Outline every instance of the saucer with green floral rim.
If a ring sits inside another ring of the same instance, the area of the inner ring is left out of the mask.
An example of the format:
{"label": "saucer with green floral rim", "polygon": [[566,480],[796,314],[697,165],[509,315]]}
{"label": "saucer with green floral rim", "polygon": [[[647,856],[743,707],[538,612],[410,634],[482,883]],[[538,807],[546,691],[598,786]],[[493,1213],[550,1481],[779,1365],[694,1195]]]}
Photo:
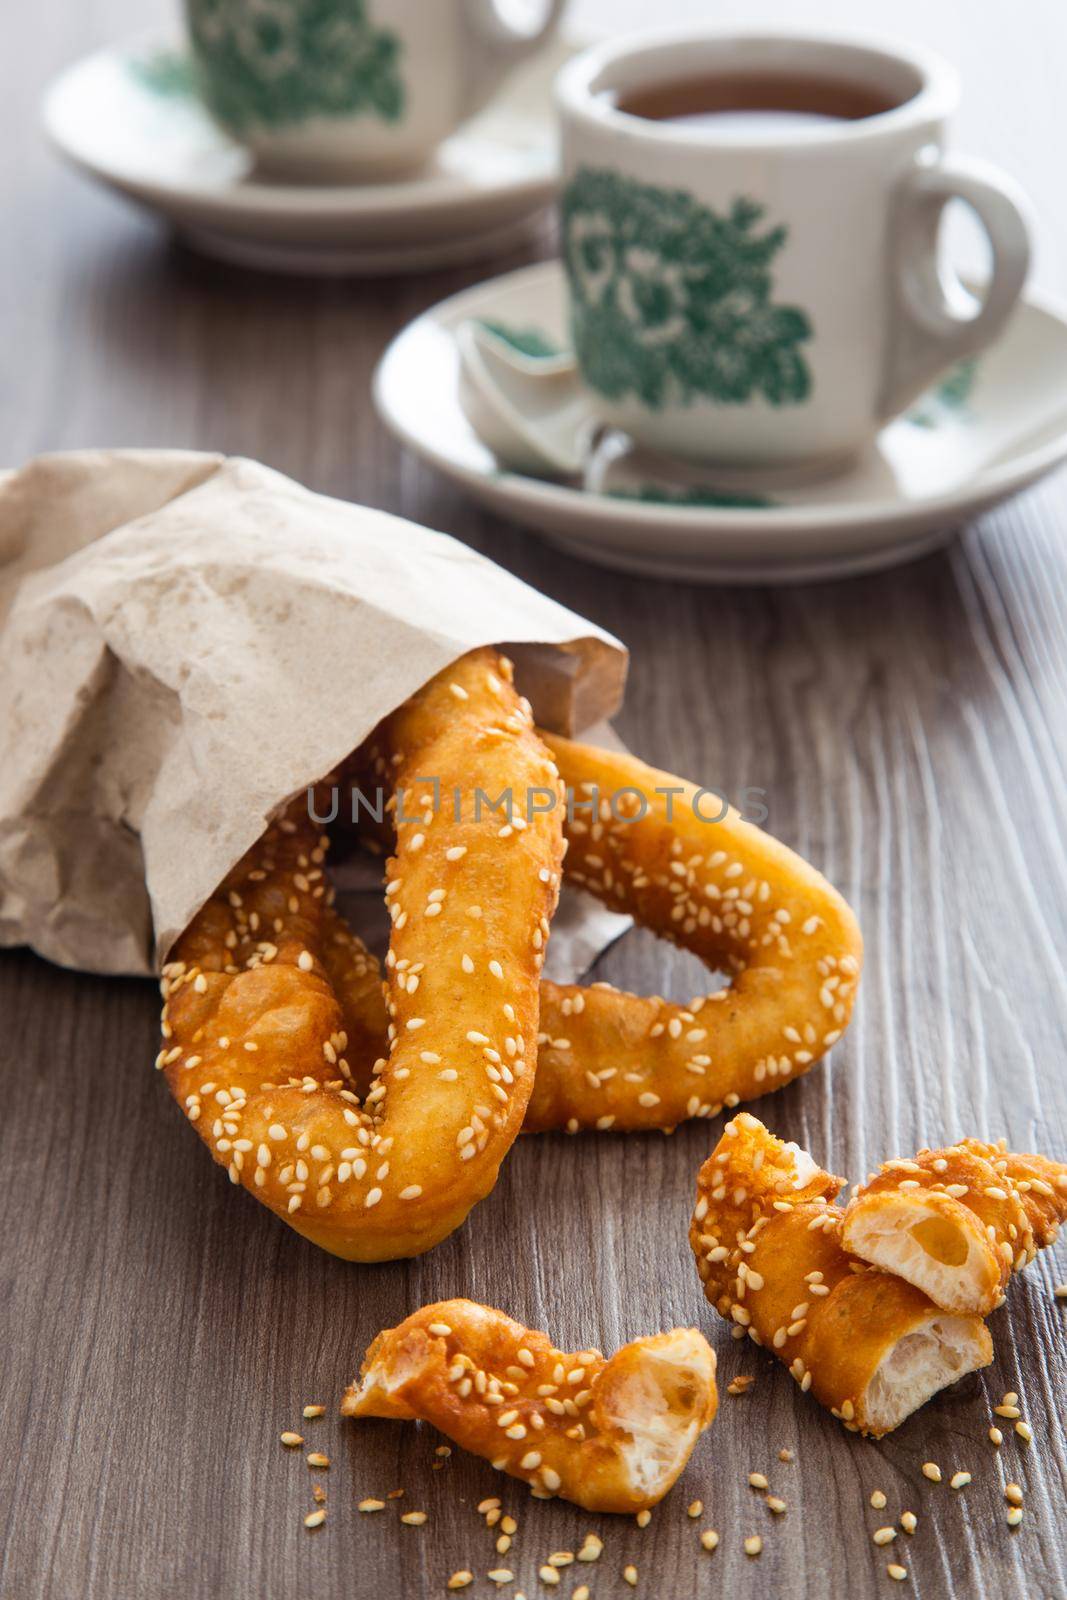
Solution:
{"label": "saucer with green floral rim", "polygon": [[458,330],[474,320],[521,353],[526,370],[542,358],[557,375],[568,345],[565,286],[561,266],[553,261],[509,273],[452,296],[410,323],[389,346],[375,374],[374,397],[383,421],[404,443],[488,507],[594,563],[646,575],[714,583],[803,582],[876,571],[913,559],[948,541],[968,522],[1049,472],[1067,457],[1067,315],[1038,293],[1026,293],[1000,339],[977,358],[956,368],[903,415],[885,427],[861,459],[835,474],[790,483],[770,477],[762,484],[748,471],[743,493],[709,468],[658,466],[651,474],[643,457],[616,449],[599,453],[595,473],[580,481],[557,481],[507,469],[469,423],[462,406]]}
{"label": "saucer with green floral rim", "polygon": [[200,103],[189,56],[158,33],[109,46],[67,68],[47,89],[42,106],[44,126],[54,146],[75,168],[166,218],[189,243],[209,254],[262,269],[325,274],[366,274],[427,269],[477,258],[514,242],[554,194],[558,171],[557,144],[551,105],[551,82],[556,71],[580,45],[559,35],[509,77],[488,106],[444,141],[427,168],[402,180],[346,184],[302,184],[272,181],[256,174],[252,156],[217,126]]}

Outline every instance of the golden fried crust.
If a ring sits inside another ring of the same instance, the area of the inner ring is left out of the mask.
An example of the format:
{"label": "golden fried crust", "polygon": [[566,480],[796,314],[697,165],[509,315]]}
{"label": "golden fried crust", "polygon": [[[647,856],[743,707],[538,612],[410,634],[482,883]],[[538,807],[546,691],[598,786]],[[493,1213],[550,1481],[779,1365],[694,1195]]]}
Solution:
{"label": "golden fried crust", "polygon": [[[583,987],[542,982],[537,1076],[526,1117],[525,1131],[666,1129],[693,1117],[707,1117],[785,1084],[809,1069],[838,1040],[850,1017],[861,970],[862,942],[854,916],[835,890],[797,855],[731,811],[722,822],[701,821],[722,809],[689,784],[631,758],[544,734],[572,800],[565,823],[567,879],[701,958],[711,969],[731,974],[731,986],[683,1005],[621,992],[606,984]],[[393,775],[376,739],[360,756],[361,769],[371,783],[393,782]]]}
{"label": "golden fried crust", "polygon": [[714,1353],[696,1330],[681,1329],[628,1344],[608,1361],[596,1350],[562,1353],[542,1334],[525,1328],[502,1312],[461,1299],[424,1307],[397,1327],[378,1334],[366,1354],[359,1382],[347,1389],[342,1414],[428,1420],[462,1447],[491,1461],[495,1467],[525,1481],[542,1498],[557,1494],[591,1510],[632,1512],[656,1503],[678,1479],[702,1430],[712,1422],[717,1406]]}
{"label": "golden fried crust", "polygon": [[896,1273],[923,1289],[936,1303],[948,1311],[986,1314],[1002,1303],[1009,1278],[1054,1239],[1067,1210],[1067,1168],[1038,1155],[1012,1154],[1000,1146],[970,1139],[940,1150],[923,1150],[913,1159],[890,1160],[861,1188],[844,1212],[843,1243],[852,1254]]}
{"label": "golden fried crust", "polygon": [[[776,1355],[805,1392],[809,1390],[852,1430],[880,1436],[903,1417],[885,1423],[878,1380],[885,1361],[911,1337],[943,1332],[937,1309],[924,1293],[895,1275],[871,1269],[848,1254],[841,1241],[843,1210],[832,1202],[843,1181],[819,1168],[802,1151],[775,1138],[758,1120],[744,1112],[727,1125],[722,1139],[700,1171],[690,1241],[707,1297],[721,1314]],[[944,1382],[992,1359],[991,1342],[978,1317],[953,1319],[952,1333],[966,1352],[957,1369]]]}
{"label": "golden fried crust", "polygon": [[360,943],[344,936],[322,876],[327,846],[300,799],[243,859],[179,940],[165,968],[162,1065],[172,1091],[228,1173],[309,1239],[349,1259],[376,1260],[420,1253],[448,1235],[493,1186],[501,1160],[519,1130],[532,1086],[542,952],[558,891],[562,851],[559,807],[502,836],[499,816],[472,807],[472,787],[557,786],[555,769],[510,681],[510,668],[492,651],[478,651],[450,667],[387,721],[384,734],[397,778],[418,795],[418,777],[429,774],[464,796],[461,814],[428,811],[399,829],[386,892],[393,930],[385,971],[388,1038],[363,1101],[356,1093],[346,1051],[364,1046],[381,1023],[374,999],[375,971]]}
{"label": "golden fried crust", "polygon": [[[718,799],[625,753],[609,752],[545,734],[565,786],[577,800],[566,823],[566,877],[618,911],[698,956],[710,969],[732,975],[729,987],[682,1005],[597,986],[590,990],[544,985],[537,1079],[526,1122],[529,1128],[655,1128],[717,1114],[725,1107],[764,1094],[808,1070],[840,1036],[849,1021],[861,970],[862,940],[851,909],[825,879],[792,851],[730,810],[722,821],[704,821],[722,810]],[[592,813],[580,809],[582,800],[596,802]]]}

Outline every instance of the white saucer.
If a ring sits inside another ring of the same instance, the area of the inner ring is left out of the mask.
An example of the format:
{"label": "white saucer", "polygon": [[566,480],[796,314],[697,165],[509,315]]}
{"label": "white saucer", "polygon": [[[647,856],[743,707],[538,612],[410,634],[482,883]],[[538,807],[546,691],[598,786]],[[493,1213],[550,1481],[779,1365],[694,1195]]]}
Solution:
{"label": "white saucer", "polygon": [[834,478],[769,492],[762,504],[702,503],[679,504],[676,486],[609,479],[609,493],[599,494],[502,470],[460,411],[455,328],[472,317],[534,338],[533,348],[565,347],[567,343],[563,277],[557,262],[511,272],[456,295],[414,320],[389,346],[375,374],[374,393],[380,416],[401,440],[493,510],[548,535],[554,543],[597,564],[653,576],[722,583],[810,581],[879,570],[922,555],[951,538],[966,522],[1042,476],[1067,457],[1067,315],[1036,294],[1028,294],[997,344],[951,377],[883,431],[864,459]]}
{"label": "white saucer", "polygon": [[318,273],[370,273],[428,269],[500,250],[553,195],[557,173],[557,149],[549,90],[554,73],[579,45],[558,37],[508,79],[494,101],[441,146],[431,167],[406,181],[356,185],[293,185],[256,179],[251,157],[215,125],[197,100],[187,58],[166,39],[153,35],[106,48],[65,70],[46,91],[42,107],[45,129],[60,153],[85,173],[167,217],[194,246],[225,259],[272,270]]}

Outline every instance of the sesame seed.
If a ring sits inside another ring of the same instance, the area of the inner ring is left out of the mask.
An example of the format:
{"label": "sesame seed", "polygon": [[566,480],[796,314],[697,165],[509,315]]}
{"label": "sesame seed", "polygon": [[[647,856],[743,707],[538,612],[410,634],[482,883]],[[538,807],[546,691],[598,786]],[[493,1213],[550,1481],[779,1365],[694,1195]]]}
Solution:
{"label": "sesame seed", "polygon": [[323,1525],[326,1519],[326,1513],[324,1509],[319,1508],[307,1514],[304,1518],[304,1526],[309,1529],[314,1529]]}
{"label": "sesame seed", "polygon": [[950,1480],[950,1488],[957,1490],[963,1488],[972,1481],[970,1473],[962,1470],[954,1473]]}
{"label": "sesame seed", "polygon": [[302,950],[299,956],[297,964],[301,971],[310,972],[313,968],[314,963],[311,954],[306,950]]}
{"label": "sesame seed", "polygon": [[428,1325],[428,1332],[437,1337],[447,1337],[452,1333],[452,1329],[450,1325],[446,1323],[438,1321]]}
{"label": "sesame seed", "polygon": [[630,1564],[623,1569],[622,1574],[624,1581],[632,1587],[636,1587],[638,1580],[638,1573],[637,1569],[634,1565]]}
{"label": "sesame seed", "polygon": [[924,1476],[932,1482],[939,1483],[943,1480],[940,1467],[935,1462],[927,1462],[923,1464],[921,1469]]}
{"label": "sesame seed", "polygon": [[637,1512],[635,1519],[637,1526],[641,1528],[647,1527],[651,1520],[651,1512],[648,1508],[643,1508]]}
{"label": "sesame seed", "polygon": [[306,1419],[312,1419],[320,1417],[325,1414],[326,1406],[318,1404],[308,1404],[303,1407],[302,1415]]}
{"label": "sesame seed", "polygon": [[1017,1421],[1015,1424],[1015,1432],[1026,1444],[1032,1441],[1032,1431],[1029,1424],[1024,1421]]}
{"label": "sesame seed", "polygon": [[474,1581],[473,1573],[465,1569],[461,1569],[456,1572],[448,1579],[447,1586],[448,1590],[458,1590],[466,1587]]}
{"label": "sesame seed", "polygon": [[904,1581],[908,1576],[907,1571],[904,1567],[897,1563],[891,1563],[887,1565],[887,1573],[890,1578],[895,1581]]}
{"label": "sesame seed", "polygon": [[748,1482],[749,1486],[755,1489],[764,1490],[768,1488],[768,1479],[761,1473],[757,1472],[753,1472],[748,1475]]}
{"label": "sesame seed", "polygon": [[904,1532],[908,1534],[913,1534],[917,1526],[917,1518],[915,1514],[908,1509],[900,1514],[900,1523]]}
{"label": "sesame seed", "polygon": [[1007,1510],[1006,1519],[1009,1526],[1015,1527],[1021,1524],[1024,1515],[1022,1507],[1018,1506],[1012,1506]]}
{"label": "sesame seed", "polygon": [[427,1521],[427,1513],[423,1511],[411,1511],[401,1515],[400,1520],[404,1525],[421,1526]]}
{"label": "sesame seed", "polygon": [[992,1426],[988,1431],[988,1436],[991,1442],[995,1447],[999,1447],[1003,1440],[1003,1433],[999,1428]]}
{"label": "sesame seed", "polygon": [[502,1501],[497,1497],[490,1497],[481,1501],[476,1508],[478,1513],[482,1515],[500,1507]]}
{"label": "sesame seed", "polygon": [[548,1557],[548,1564],[554,1568],[564,1568],[572,1564],[575,1558],[573,1552],[561,1550],[555,1552]]}
{"label": "sesame seed", "polygon": [[590,1532],[586,1535],[582,1546],[577,1555],[577,1561],[585,1563],[589,1563],[597,1561],[603,1549],[603,1541],[594,1533]]}
{"label": "sesame seed", "polygon": [[1011,1505],[1021,1506],[1023,1502],[1023,1493],[1021,1488],[1018,1484],[1012,1483],[1008,1483],[1005,1487],[1004,1491],[1005,1497]]}
{"label": "sesame seed", "polygon": [[314,1468],[328,1468],[330,1464],[330,1460],[328,1456],[321,1452],[313,1452],[308,1454],[306,1458],[308,1466]]}
{"label": "sesame seed", "polygon": [[692,1518],[697,1518],[702,1515],[704,1507],[702,1501],[698,1499],[690,1503],[687,1509],[687,1515]]}
{"label": "sesame seed", "polygon": [[778,1459],[783,1462],[790,1463],[794,1461],[795,1455],[793,1451],[786,1447],[784,1447],[778,1451]]}
{"label": "sesame seed", "polygon": [[885,1526],[876,1530],[872,1535],[872,1539],[875,1545],[879,1546],[883,1546],[888,1544],[894,1540],[896,1536],[896,1531],[893,1527]]}
{"label": "sesame seed", "polygon": [[785,1513],[787,1509],[787,1503],[781,1498],[774,1496],[767,1496],[766,1503],[769,1510],[776,1515],[780,1515]]}
{"label": "sesame seed", "polygon": [[719,1545],[719,1535],[717,1531],[712,1529],[708,1529],[703,1531],[700,1536],[700,1541],[702,1548],[708,1551],[714,1550]]}
{"label": "sesame seed", "polygon": [[993,1408],[995,1414],[1008,1419],[1015,1419],[1019,1418],[1021,1414],[1017,1405],[1013,1403],[1001,1403]]}
{"label": "sesame seed", "polygon": [[546,1585],[551,1587],[559,1585],[560,1579],[559,1573],[552,1567],[546,1564],[539,1569],[539,1579]]}
{"label": "sesame seed", "polygon": [[758,1535],[754,1535],[745,1538],[743,1547],[746,1555],[750,1557],[758,1557],[762,1550],[762,1538]]}
{"label": "sesame seed", "polygon": [[280,1439],[283,1445],[289,1448],[293,1448],[298,1447],[304,1443],[303,1437],[296,1432],[286,1431],[280,1435]]}
{"label": "sesame seed", "polygon": [[493,1582],[499,1584],[503,1584],[511,1582],[514,1576],[513,1572],[507,1568],[496,1568],[488,1571],[486,1576]]}

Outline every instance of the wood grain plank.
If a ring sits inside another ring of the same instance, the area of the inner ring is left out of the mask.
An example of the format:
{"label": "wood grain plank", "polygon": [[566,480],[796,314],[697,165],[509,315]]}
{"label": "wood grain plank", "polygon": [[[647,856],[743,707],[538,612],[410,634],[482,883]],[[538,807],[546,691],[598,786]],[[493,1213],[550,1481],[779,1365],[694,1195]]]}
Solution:
{"label": "wood grain plank", "polygon": [[[65,974],[20,951],[0,956],[0,1160],[7,1208],[0,1262],[0,1600],[429,1599],[461,1565],[480,1575],[472,1597],[496,1592],[483,1574],[500,1559],[474,1507],[497,1492],[521,1523],[507,1562],[532,1600],[541,1560],[597,1525],[607,1545],[596,1569],[564,1573],[561,1596],[585,1579],[603,1600],[627,1594],[621,1568],[633,1560],[648,1600],[712,1595],[867,1598],[891,1588],[872,1529],[907,1505],[921,1517],[915,1538],[896,1541],[921,1600],[1065,1600],[1067,1327],[1051,1286],[1066,1275],[1063,1252],[1039,1260],[992,1321],[998,1359],[877,1445],[845,1435],[758,1350],[731,1341],[703,1304],[684,1239],[695,1175],[718,1125],[646,1137],[520,1139],[493,1194],[458,1235],[421,1260],[361,1270],[330,1259],[289,1233],[212,1167],[152,1071],[158,1003],[150,985]],[[5,330],[0,419],[5,460],[82,444],[182,444],[252,454],[322,490],[397,511],[454,534],[627,639],[634,672],[619,731],[648,759],[726,790],[765,788],[771,829],[821,866],[859,909],[869,952],[858,1017],[830,1063],[757,1108],[771,1125],[854,1178],[884,1156],[975,1128],[1063,1152],[1067,1117],[1067,853],[1062,824],[1067,756],[1067,487],[1061,478],[984,520],[950,551],[878,578],[793,590],[710,591],[595,572],[477,509],[385,436],[366,397],[370,371],[393,333],[428,304],[488,274],[487,266],[363,284],[274,280],[197,261],[144,218],[62,172],[31,133],[39,89],[59,64],[161,12],[136,0],[99,0],[10,18],[5,96],[0,100],[0,298]],[[570,1345],[616,1343],[673,1322],[698,1322],[716,1343],[724,1385],[738,1371],[757,1377],[747,1397],[729,1398],[681,1484],[646,1528],[536,1501],[457,1451],[436,1471],[432,1430],[383,1423],[341,1424],[332,1411],[370,1336],[423,1302],[461,1292],[501,1305]],[[871,0],[863,20],[938,45],[959,59],[968,88],[959,143],[1016,171],[1040,207],[1040,271],[1053,288],[1067,280],[1060,150],[1067,127],[1056,74],[1067,44],[1063,7],[1035,0],[1022,27],[988,1]],[[639,932],[609,952],[595,976],[683,996],[702,982],[696,966]],[[307,1535],[311,1473],[276,1437],[293,1424],[330,1453],[328,1525]],[[988,1444],[989,1409],[1008,1388],[1021,1392],[1035,1441]],[[788,0],[719,0],[717,21],[791,16]],[[642,18],[640,0],[585,0],[581,16],[619,26]],[[758,1467],[790,1506],[775,1522],[745,1480]],[[974,1477],[959,1495],[921,1477],[929,1458]],[[1025,1485],[1027,1518],[1017,1534],[1006,1528],[1003,1483]],[[359,1516],[356,1499],[403,1486],[406,1497],[379,1516]],[[854,26],[853,0],[822,0],[819,22]],[[742,1536],[759,1531],[767,1543],[757,1562],[743,1556]],[[402,1507],[430,1512],[422,1530],[398,1524]],[[307,1400],[332,1408],[322,1422],[298,1423]],[[723,1534],[714,1556],[699,1550],[699,1526]],[[676,0],[677,14],[707,14],[701,0]],[[698,1524],[683,1509],[695,1495],[706,1503]],[[532,253],[551,251],[547,224]]]}

